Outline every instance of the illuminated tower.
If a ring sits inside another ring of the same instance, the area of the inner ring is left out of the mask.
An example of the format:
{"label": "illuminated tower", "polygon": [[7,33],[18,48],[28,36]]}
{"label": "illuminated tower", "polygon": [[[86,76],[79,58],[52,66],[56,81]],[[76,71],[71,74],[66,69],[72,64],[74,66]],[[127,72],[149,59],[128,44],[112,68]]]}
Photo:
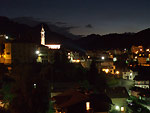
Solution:
{"label": "illuminated tower", "polygon": [[45,45],[45,32],[43,27],[42,25],[41,34],[41,45]]}

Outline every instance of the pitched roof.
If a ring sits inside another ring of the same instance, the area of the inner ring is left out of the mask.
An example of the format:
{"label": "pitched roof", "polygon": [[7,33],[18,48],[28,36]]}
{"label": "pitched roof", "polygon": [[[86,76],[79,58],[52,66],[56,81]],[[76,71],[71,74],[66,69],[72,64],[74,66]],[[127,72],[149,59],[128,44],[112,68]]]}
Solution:
{"label": "pitched roof", "polygon": [[56,102],[57,106],[61,108],[66,107],[82,102],[89,101],[95,104],[103,103],[103,104],[105,103],[112,104],[111,100],[105,93],[95,94],[86,95],[86,94],[79,92],[81,91],[72,90],[68,90],[63,93],[53,97],[54,100],[56,100],[55,104]]}
{"label": "pitched roof", "polygon": [[62,108],[63,107],[67,107],[71,105],[76,104],[83,101],[88,99],[88,96],[77,91],[73,90],[70,90],[66,91],[63,93],[53,97],[54,101],[55,99],[56,101],[57,106]]}
{"label": "pitched roof", "polygon": [[109,96],[107,97],[114,98],[128,98],[129,96],[129,95],[125,87],[114,87],[112,88],[107,88],[105,91],[105,93]]}

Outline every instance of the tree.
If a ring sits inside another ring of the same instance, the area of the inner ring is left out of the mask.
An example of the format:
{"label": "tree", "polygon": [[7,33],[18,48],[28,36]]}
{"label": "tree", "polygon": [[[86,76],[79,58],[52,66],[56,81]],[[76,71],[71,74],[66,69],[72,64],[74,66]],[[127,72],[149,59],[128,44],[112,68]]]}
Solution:
{"label": "tree", "polygon": [[11,113],[46,113],[49,108],[49,97],[50,94],[49,89],[49,83],[47,79],[40,74],[41,70],[41,64],[20,64],[18,65],[13,67],[12,77],[15,79],[15,82],[13,83],[12,92],[15,96],[10,104],[10,109]]}
{"label": "tree", "polygon": [[97,67],[96,66],[96,62],[93,60],[90,67],[89,71],[87,73],[87,79],[89,82],[91,86],[92,84],[93,89],[94,89],[99,92],[100,91],[101,92],[105,91],[104,90],[107,86],[106,82],[106,78],[103,73],[98,73]]}
{"label": "tree", "polygon": [[89,82],[89,83],[94,85],[96,81],[96,79],[98,76],[98,71],[96,66],[96,62],[93,60],[90,66],[90,68],[87,74],[87,79]]}
{"label": "tree", "polygon": [[7,66],[1,63],[0,64],[0,81],[2,81],[3,77],[6,76],[7,72],[8,74],[8,70]]}

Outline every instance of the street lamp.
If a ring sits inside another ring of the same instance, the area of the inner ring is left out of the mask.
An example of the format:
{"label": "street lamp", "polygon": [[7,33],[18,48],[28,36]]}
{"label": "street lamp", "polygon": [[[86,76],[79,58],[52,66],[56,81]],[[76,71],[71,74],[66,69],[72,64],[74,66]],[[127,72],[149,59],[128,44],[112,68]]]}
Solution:
{"label": "street lamp", "polygon": [[119,106],[115,106],[116,111],[117,110],[120,110],[120,107]]}
{"label": "street lamp", "polygon": [[100,58],[103,60],[106,58],[103,56]]}
{"label": "street lamp", "polygon": [[37,55],[41,52],[37,50],[35,53],[36,53]]}
{"label": "street lamp", "polygon": [[5,39],[8,39],[10,37],[6,36],[5,35]]}

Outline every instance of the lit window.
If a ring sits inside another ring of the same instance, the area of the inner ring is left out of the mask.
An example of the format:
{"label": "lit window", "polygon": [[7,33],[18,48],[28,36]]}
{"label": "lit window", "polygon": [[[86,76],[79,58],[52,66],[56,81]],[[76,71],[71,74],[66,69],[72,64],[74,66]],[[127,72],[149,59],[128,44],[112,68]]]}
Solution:
{"label": "lit window", "polygon": [[4,107],[4,103],[0,100],[0,107]]}
{"label": "lit window", "polygon": [[90,110],[90,102],[86,102],[86,109],[87,111]]}
{"label": "lit window", "polygon": [[60,46],[60,44],[56,44],[52,45],[48,44],[50,45],[44,45],[46,46],[50,49],[60,49],[61,44]]}
{"label": "lit window", "polygon": [[140,82],[138,82],[138,85],[140,85]]}
{"label": "lit window", "polygon": [[109,69],[106,69],[105,72],[108,73],[109,71]]}
{"label": "lit window", "polygon": [[147,52],[149,52],[149,49],[146,49]]}
{"label": "lit window", "polygon": [[68,60],[69,59],[72,57],[68,56]]}
{"label": "lit window", "polygon": [[73,63],[79,63],[80,62],[79,58],[78,60],[72,60]]}
{"label": "lit window", "polygon": [[147,57],[146,61],[150,61],[149,57],[148,59]]}
{"label": "lit window", "polygon": [[118,71],[116,71],[116,74],[120,74],[120,72]]}
{"label": "lit window", "polygon": [[124,107],[121,107],[121,108],[122,113],[125,109]]}
{"label": "lit window", "polygon": [[135,54],[138,54],[138,51],[136,51]]}

